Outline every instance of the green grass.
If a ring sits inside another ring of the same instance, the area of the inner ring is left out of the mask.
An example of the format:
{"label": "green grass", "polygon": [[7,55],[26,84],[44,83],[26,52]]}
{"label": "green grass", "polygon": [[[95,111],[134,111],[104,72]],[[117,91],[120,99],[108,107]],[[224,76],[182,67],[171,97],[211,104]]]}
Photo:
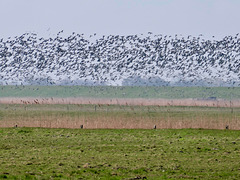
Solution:
{"label": "green grass", "polygon": [[95,130],[73,129],[55,129],[33,128],[0,128],[0,179],[8,178],[9,179],[129,179],[133,178],[164,179],[240,179],[240,167],[239,162],[240,146],[240,131],[222,130],[203,130],[199,129],[165,130]]}
{"label": "green grass", "polygon": [[90,87],[84,86],[0,86],[0,97],[58,97],[62,98],[67,97],[82,97],[105,98],[159,98],[174,99],[197,98],[203,98],[214,97],[222,99],[240,99],[240,87],[236,87],[232,88],[228,87],[128,87],[130,86],[123,87],[101,86],[94,86]]}

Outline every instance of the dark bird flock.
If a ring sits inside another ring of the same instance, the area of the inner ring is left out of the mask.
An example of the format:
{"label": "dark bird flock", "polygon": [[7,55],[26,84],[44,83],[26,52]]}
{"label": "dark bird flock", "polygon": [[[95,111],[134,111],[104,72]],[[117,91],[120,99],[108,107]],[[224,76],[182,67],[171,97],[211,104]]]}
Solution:
{"label": "dark bird flock", "polygon": [[240,86],[240,38],[238,34],[231,36],[227,36],[219,40],[212,39],[206,41],[202,35],[196,37],[190,36],[184,37],[180,35],[171,36],[161,35],[155,35],[150,32],[145,35],[131,35],[123,36],[117,35],[99,36],[95,34],[88,36],[81,34],[73,33],[66,37],[62,36],[62,31],[52,37],[44,38],[39,36],[35,33],[27,33],[12,38],[0,39],[0,85],[100,85],[123,86],[166,86],[170,85],[183,86]]}

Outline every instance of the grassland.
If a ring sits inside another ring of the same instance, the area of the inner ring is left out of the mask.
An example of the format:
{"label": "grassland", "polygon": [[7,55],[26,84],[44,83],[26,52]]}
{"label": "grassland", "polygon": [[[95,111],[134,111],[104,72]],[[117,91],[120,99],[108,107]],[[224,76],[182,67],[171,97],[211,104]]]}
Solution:
{"label": "grassland", "polygon": [[180,99],[193,98],[206,99],[210,97],[215,97],[219,99],[225,99],[229,100],[234,99],[240,99],[240,87],[133,87],[127,86],[123,87],[101,86],[47,86],[0,86],[0,97],[56,97],[60,98],[73,97],[81,97],[104,98],[152,98],[175,99]]}
{"label": "grassland", "polygon": [[207,107],[163,106],[144,106],[114,105],[101,105],[61,104],[0,104],[0,127],[13,127],[17,125],[20,127],[35,127],[58,128],[78,128],[82,125],[87,129],[145,129],[152,129],[156,125],[158,129],[166,129],[170,128],[172,129],[193,128],[216,129],[225,129],[226,125],[231,129],[237,130],[240,129],[240,107],[231,108],[225,107]]}
{"label": "grassland", "polygon": [[[0,104],[0,179],[126,179],[240,179],[240,167],[239,163],[240,145],[240,128],[240,106],[234,106],[233,99],[240,99],[240,88],[214,87],[99,87],[68,86],[0,86],[0,98],[11,97],[33,97],[33,103],[20,103]],[[51,97],[64,98],[72,97],[95,98],[117,98],[121,99],[128,98],[133,99],[142,98],[148,100],[158,98],[169,99],[165,106],[153,105],[133,105],[122,103],[111,104],[89,103],[63,103],[55,104]],[[174,106],[170,99],[183,99],[188,98],[207,99],[214,96],[218,99],[226,99],[226,105],[219,106],[219,101],[207,101],[214,107],[200,106]],[[45,97],[51,100],[50,104],[39,103]],[[79,128],[83,125],[83,129]],[[156,129],[152,128],[156,125]]]}
{"label": "grassland", "polygon": [[240,179],[240,171],[239,158],[240,150],[239,146],[240,142],[240,131],[224,130],[196,130],[191,129],[173,130],[97,130],[71,129],[22,128],[0,128],[0,178],[19,179],[212,179]]}

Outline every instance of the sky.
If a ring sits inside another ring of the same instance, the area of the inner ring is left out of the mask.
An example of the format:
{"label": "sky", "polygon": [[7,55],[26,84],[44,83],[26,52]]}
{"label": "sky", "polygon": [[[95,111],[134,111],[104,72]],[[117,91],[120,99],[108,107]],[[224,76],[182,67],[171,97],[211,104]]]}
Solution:
{"label": "sky", "polygon": [[96,33],[102,35],[119,35],[146,34],[151,31],[154,34],[174,35],[176,34],[185,36],[189,35],[196,36],[202,35],[207,38],[214,36],[217,38],[222,38],[229,35],[235,35],[240,32],[240,0],[0,0],[0,38],[4,38],[18,36],[24,33],[29,32],[37,33],[40,37],[56,35],[59,31],[63,30],[66,35],[70,35],[72,32],[88,34],[88,35]]}

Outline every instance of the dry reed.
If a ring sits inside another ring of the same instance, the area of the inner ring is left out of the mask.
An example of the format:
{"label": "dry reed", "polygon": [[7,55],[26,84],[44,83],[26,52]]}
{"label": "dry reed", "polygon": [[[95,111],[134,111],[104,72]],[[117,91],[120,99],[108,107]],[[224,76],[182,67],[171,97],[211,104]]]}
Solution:
{"label": "dry reed", "polygon": [[[172,128],[172,129],[193,128],[216,129],[225,129],[226,125],[228,125],[230,129],[240,129],[240,113],[235,112],[234,108],[240,107],[240,100],[227,101],[225,100],[206,100],[184,99],[179,100],[155,99],[108,99],[86,98],[0,98],[0,104],[7,105],[3,111],[6,115],[0,118],[0,127],[14,127],[16,124],[19,127],[33,127],[56,128],[80,128],[83,124],[83,128],[92,129],[106,128],[107,129],[152,129],[155,124],[157,129]],[[216,111],[214,115],[200,109],[204,107],[208,107],[209,111]],[[227,111],[226,115],[222,114],[221,108],[225,107]],[[195,109],[189,109],[188,106],[190,107],[195,106]],[[176,112],[182,115],[175,116]],[[199,111],[196,106],[201,106]],[[165,106],[165,111],[160,110]],[[179,106],[177,112],[175,106]],[[15,107],[18,103],[20,107]],[[59,108],[58,105],[64,105]],[[185,111],[189,114],[184,114]]]}
{"label": "dry reed", "polygon": [[[174,109],[177,107],[167,107],[163,110],[159,111],[157,106],[128,106],[108,107],[110,106],[98,107],[95,113],[95,106],[87,107],[87,108],[83,107],[75,106],[78,108],[85,108],[81,114],[78,110],[69,111],[75,107],[70,106],[63,111],[54,111],[50,113],[46,110],[41,110],[38,112],[32,111],[29,106],[25,111],[23,106],[20,110],[6,110],[5,114],[6,115],[0,118],[0,127],[13,127],[16,125],[19,127],[32,127],[55,128],[75,128],[80,129],[82,124],[84,129],[102,129],[100,128],[109,129],[153,129],[155,124],[157,129],[173,129],[192,128],[215,129],[225,129],[227,124],[230,129],[240,130],[240,111],[231,113],[230,109],[226,108],[224,113],[222,109],[213,108],[209,108],[201,112],[201,108],[195,109],[188,109],[182,108]],[[88,109],[88,108],[92,108],[92,110]]]}
{"label": "dry reed", "polygon": [[137,98],[133,99],[121,98],[118,99],[114,98],[80,98],[35,98],[27,97],[23,98],[7,97],[2,97],[4,98],[0,98],[0,104],[86,104],[107,105],[105,104],[112,105],[125,105],[134,106],[138,105],[147,106],[197,106],[218,107],[240,107],[240,101],[239,99],[231,100],[217,99],[219,100],[212,100],[190,99],[149,99]]}

